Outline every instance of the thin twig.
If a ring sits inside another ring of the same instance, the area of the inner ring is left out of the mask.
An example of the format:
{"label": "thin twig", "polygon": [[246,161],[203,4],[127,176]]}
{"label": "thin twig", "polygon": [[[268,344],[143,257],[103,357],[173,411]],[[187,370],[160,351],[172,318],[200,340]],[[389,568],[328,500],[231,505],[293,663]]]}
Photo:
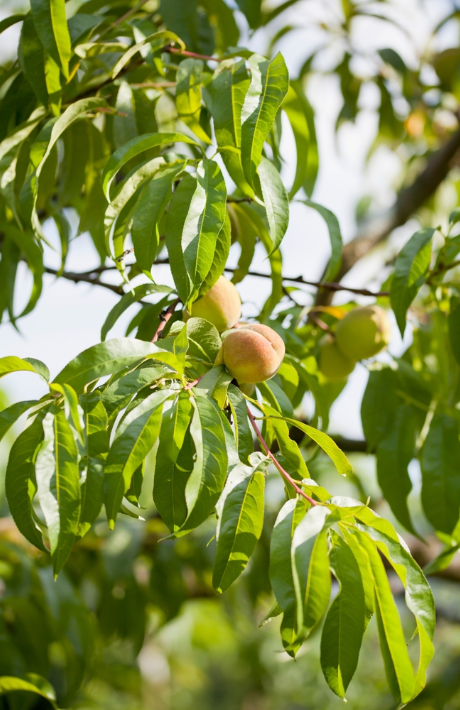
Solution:
{"label": "thin twig", "polygon": [[286,481],[293,487],[297,494],[298,494],[305,498],[312,506],[316,506],[317,502],[306,494],[297,484],[293,478],[289,474],[279,463],[276,458],[271,452],[260,431],[253,415],[248,406],[247,410],[249,418],[257,437],[265,450],[266,454],[270,457],[276,467]]}
{"label": "thin twig", "polygon": [[308,315],[308,319],[315,323],[316,327],[317,326],[322,330],[328,333],[332,332],[329,326],[313,312],[311,310]]}
{"label": "thin twig", "polygon": [[427,283],[430,283],[432,278],[435,277],[440,274],[456,267],[460,265],[460,260],[456,260],[456,261],[448,263],[449,264],[441,264],[438,268],[431,272],[428,279],[427,278]]}
{"label": "thin twig", "polygon": [[146,82],[144,83],[131,83],[130,86],[135,89],[144,88],[148,89],[149,88],[160,89],[165,88],[169,88],[177,86],[177,82],[165,82],[161,83],[153,82]]}
{"label": "thin twig", "polygon": [[243,203],[248,202],[246,203],[251,203],[253,202],[253,198],[246,197],[244,198],[240,198],[228,197],[227,199],[227,203]]}
{"label": "thin twig", "polygon": [[102,32],[98,36],[98,40],[105,35],[111,30],[115,28],[119,25],[138,11],[142,6],[148,2],[148,0],[142,0],[133,8],[132,8],[119,18],[110,25]]}
{"label": "thin twig", "polygon": [[161,316],[161,320],[159,325],[153,337],[151,342],[154,343],[161,337],[164,329],[166,325],[172,316],[177,305],[181,302],[179,297],[176,300],[172,302],[165,313]]}
{"label": "thin twig", "polygon": [[194,58],[201,59],[205,61],[209,61],[220,62],[224,61],[224,58],[214,57],[207,55],[199,54],[185,50],[179,49],[169,45],[161,50],[164,52],[171,53]]}

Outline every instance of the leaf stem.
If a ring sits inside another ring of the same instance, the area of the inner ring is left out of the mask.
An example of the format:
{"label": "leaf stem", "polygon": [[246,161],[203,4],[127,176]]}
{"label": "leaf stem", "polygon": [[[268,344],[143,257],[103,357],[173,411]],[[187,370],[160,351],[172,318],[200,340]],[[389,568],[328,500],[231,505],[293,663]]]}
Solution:
{"label": "leaf stem", "polygon": [[288,473],[279,463],[274,455],[273,455],[263,437],[257,425],[255,418],[248,407],[247,408],[248,416],[250,420],[257,437],[265,450],[266,454],[270,457],[272,461],[285,480],[293,487],[297,494],[298,494],[305,498],[312,506],[316,506],[317,502],[306,494],[297,484],[293,478]]}
{"label": "leaf stem", "polygon": [[151,342],[154,343],[161,337],[162,337],[162,333],[165,327],[169,320],[172,316],[177,305],[181,302],[180,298],[176,298],[170,305],[164,314],[164,315],[160,316],[160,323],[153,337]]}
{"label": "leaf stem", "polygon": [[202,376],[201,376],[195,380],[187,384],[184,388],[186,390],[190,390],[200,382],[204,375]]}

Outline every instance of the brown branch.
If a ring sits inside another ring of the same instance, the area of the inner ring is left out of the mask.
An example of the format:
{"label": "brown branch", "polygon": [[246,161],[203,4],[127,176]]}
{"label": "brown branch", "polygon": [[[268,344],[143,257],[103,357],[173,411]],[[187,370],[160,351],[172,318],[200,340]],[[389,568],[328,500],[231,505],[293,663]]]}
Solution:
{"label": "brown branch", "polygon": [[179,49],[168,45],[162,49],[162,52],[165,52],[204,60],[205,61],[221,62],[224,61],[224,58],[215,57],[207,55],[199,54],[185,50]]}
{"label": "brown branch", "polygon": [[297,484],[296,482],[289,474],[279,463],[276,458],[270,450],[261,433],[258,427],[255,419],[248,406],[247,411],[248,415],[256,435],[260,442],[268,457],[270,457],[275,466],[281,474],[284,479],[293,487],[297,494],[305,498],[312,506],[316,506],[317,502],[306,494]]}
{"label": "brown branch", "polygon": [[[300,276],[296,277],[283,276],[283,281],[305,285],[329,290],[334,292],[341,291],[347,291],[355,294],[378,298],[379,297],[389,297],[389,291],[382,291],[376,292],[364,289],[349,287],[339,283],[327,282],[321,282],[309,281]],[[116,266],[101,266],[86,272],[82,272],[82,276],[88,277],[94,274],[100,274],[106,271],[114,270]],[[271,274],[248,270],[247,275],[260,278],[271,279]],[[157,259],[153,265],[165,265],[169,264],[169,258]],[[116,260],[120,262],[128,255],[133,252],[133,248],[125,251],[123,255]],[[236,272],[239,268],[226,267],[225,271],[232,273]]]}
{"label": "brown branch", "polygon": [[[393,207],[384,214],[366,222],[355,238],[343,247],[341,268],[338,276],[339,280],[348,273],[355,264],[376,246],[385,240],[396,228],[405,224],[408,220],[436,190],[446,177],[453,166],[453,160],[460,147],[460,128],[451,137],[439,150],[432,154],[424,169],[417,177],[412,184],[400,191]],[[331,303],[332,295],[323,291],[318,294],[317,303],[322,304]]]}
{"label": "brown branch", "polygon": [[48,267],[44,267],[44,271],[49,274],[69,280],[75,283],[79,283],[81,282],[88,283],[92,285],[99,286],[110,290],[118,295],[122,295],[123,293],[121,286],[105,283],[95,276],[91,276],[91,272],[87,273],[63,272],[61,273],[57,270]]}
{"label": "brown branch", "polygon": [[177,305],[182,301],[178,298],[172,302],[166,311],[167,312],[160,317],[160,323],[152,339],[152,343],[155,343],[158,339],[162,337],[162,333],[168,322],[172,316]]}

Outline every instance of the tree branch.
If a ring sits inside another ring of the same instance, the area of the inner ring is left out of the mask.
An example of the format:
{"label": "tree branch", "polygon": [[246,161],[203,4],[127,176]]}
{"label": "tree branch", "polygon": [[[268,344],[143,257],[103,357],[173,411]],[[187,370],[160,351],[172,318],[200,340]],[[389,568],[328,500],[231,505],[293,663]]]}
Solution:
{"label": "tree branch", "polygon": [[154,343],[161,337],[164,329],[166,325],[172,316],[177,305],[182,301],[178,298],[172,302],[166,311],[164,315],[160,316],[160,323],[153,337],[151,342]]}
{"label": "tree branch", "polygon": [[247,411],[248,415],[254,430],[267,456],[271,458],[272,462],[281,474],[284,479],[293,487],[297,494],[305,498],[312,506],[316,506],[317,502],[306,494],[297,484],[296,482],[289,474],[279,463],[276,458],[270,450],[261,433],[258,427],[255,419],[248,406]]}
{"label": "tree branch", "polygon": [[112,291],[118,295],[122,295],[123,292],[121,286],[118,286],[106,283],[102,281],[96,276],[91,275],[92,272],[84,273],[67,272],[65,271],[61,273],[57,270],[48,267],[44,267],[44,271],[49,274],[69,280],[75,283],[83,282],[102,287]]}
{"label": "tree branch", "polygon": [[[394,229],[405,224],[408,220],[436,190],[446,177],[451,169],[454,157],[460,148],[460,128],[451,137],[439,150],[432,154],[424,169],[417,177],[411,185],[401,190],[397,197],[395,204],[386,213],[366,222],[353,240],[343,246],[342,263],[338,276],[339,280],[345,276],[357,262],[376,246],[387,238]],[[322,290],[318,295],[317,304],[326,304],[332,302],[332,295]]]}

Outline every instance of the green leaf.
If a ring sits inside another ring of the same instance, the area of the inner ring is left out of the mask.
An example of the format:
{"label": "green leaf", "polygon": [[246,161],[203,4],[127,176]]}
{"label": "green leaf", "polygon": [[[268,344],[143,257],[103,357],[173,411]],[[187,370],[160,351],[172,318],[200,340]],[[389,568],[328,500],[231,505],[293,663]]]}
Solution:
{"label": "green leaf", "polygon": [[159,364],[146,361],[142,366],[117,379],[108,386],[101,394],[101,400],[108,414],[111,418],[123,407],[127,405],[134,395],[166,376],[174,374],[166,366]]}
{"label": "green leaf", "polygon": [[104,467],[103,460],[99,457],[107,453],[109,446],[109,439],[107,429],[107,413],[102,403],[99,391],[81,395],[79,400],[83,411],[85,440],[81,463],[85,468],[81,485],[82,507],[78,534],[83,537],[98,517],[103,503]]}
{"label": "green leaf", "polygon": [[[71,385],[77,393],[82,393],[86,385],[126,367],[132,367],[143,360],[150,359],[159,360],[175,368],[179,365],[174,354],[156,347],[154,344],[127,338],[119,338],[110,340],[91,347],[81,353],[64,368],[55,379],[55,383],[62,384],[66,383]],[[0,377],[1,375],[1,359],[0,361]]]}
{"label": "green leaf", "polygon": [[[288,500],[281,509],[277,517],[271,538],[270,547],[270,563],[269,570],[270,582],[276,599],[281,609],[285,611],[290,607],[294,609],[296,600],[292,567],[291,546],[294,533],[296,528],[305,515],[306,511],[305,499],[300,498]],[[294,622],[296,621],[294,614]]]}
{"label": "green leaf", "polygon": [[9,356],[0,358],[0,378],[8,374],[19,371],[29,371],[39,375],[47,381],[49,378],[49,372],[47,367],[41,362],[32,358],[24,358],[22,359],[15,356]]}
{"label": "green leaf", "polygon": [[282,55],[278,54],[271,62],[258,55],[253,55],[249,60],[251,72],[251,82],[247,92],[242,110],[241,155],[242,163],[247,182],[252,186],[256,172],[262,157],[263,146],[274,123],[277,112],[288,90],[289,82],[288,71]]}
{"label": "green leaf", "polygon": [[16,691],[29,692],[42,697],[48,702],[50,706],[56,709],[57,707],[55,702],[55,698],[51,697],[49,693],[39,688],[35,683],[31,682],[34,674],[27,674],[31,677],[30,680],[24,680],[17,677],[4,675],[0,677],[0,695],[8,694]]}
{"label": "green leaf", "polygon": [[31,501],[36,489],[34,469],[36,453],[43,439],[42,417],[39,415],[34,422],[27,427],[18,437],[11,448],[6,471],[5,486],[5,491],[10,512],[20,532],[29,542],[42,551],[47,551],[43,543],[41,534],[35,523]]}
{"label": "green leaf", "polygon": [[217,547],[213,573],[213,586],[216,591],[222,593],[242,574],[254,550],[262,532],[264,513],[264,497],[266,460],[264,456],[261,461],[257,461],[256,465],[250,467],[243,464],[237,464],[230,473],[219,504],[219,522],[217,536]]}
{"label": "green leaf", "polygon": [[231,224],[227,209],[226,211],[224,221],[222,228],[218,233],[214,258],[210,269],[200,288],[199,297],[207,293],[223,273],[229,256],[231,243]]}
{"label": "green leaf", "polygon": [[190,176],[182,180],[171,201],[166,222],[166,242],[174,281],[182,301],[187,304],[197,296],[213,264],[218,235],[222,228],[226,217],[226,191],[225,182],[219,167],[213,160],[204,159],[198,168],[197,179]]}
{"label": "green leaf", "polygon": [[394,424],[398,402],[396,391],[396,373],[389,367],[383,366],[380,370],[371,370],[361,406],[361,419],[364,433],[369,452],[373,452]]}
{"label": "green leaf", "polygon": [[276,410],[264,404],[264,414],[271,419],[269,420],[273,427],[274,433],[279,446],[280,452],[286,461],[286,467],[291,476],[297,480],[301,480],[310,476],[307,466],[297,443],[290,438],[289,432],[289,428],[286,422],[282,419],[277,418],[277,414]]}
{"label": "green leaf", "polygon": [[235,235],[240,245],[241,250],[237,266],[233,273],[232,282],[236,284],[242,281],[247,275],[253,261],[258,234],[254,224],[247,213],[243,209],[239,210],[237,205],[231,205],[230,208],[233,216],[232,231]]}
{"label": "green leaf", "polygon": [[367,555],[360,546],[356,536],[350,532],[348,527],[342,526],[341,531],[346,541],[354,556],[360,571],[364,594],[365,613],[364,630],[366,629],[368,624],[374,613],[375,608],[374,603],[375,597],[373,583],[368,573],[368,559]]}
{"label": "green leaf", "polygon": [[[268,255],[272,252],[272,242],[264,221],[254,207],[244,204],[232,205],[234,211],[238,216],[242,237],[249,231],[251,240],[257,237],[262,243]],[[282,260],[280,251],[279,250],[269,256],[271,271],[272,291],[270,296],[264,306],[258,319],[262,322],[268,318],[275,307],[284,295],[283,289],[282,272]],[[246,262],[248,269],[250,264]],[[240,217],[244,214],[243,218]]]}
{"label": "green leaf", "polygon": [[38,400],[32,400],[30,401],[24,401],[14,404],[0,412],[0,442],[15,422],[27,411],[36,404],[38,403]]}
{"label": "green leaf", "polygon": [[460,364],[460,299],[453,297],[451,300],[451,309],[448,317],[449,339],[453,355],[458,364]]}
{"label": "green leaf", "polygon": [[419,290],[425,282],[428,275],[431,257],[431,243],[435,230],[430,228],[423,228],[414,233],[403,248],[397,258],[393,276],[390,287],[390,301],[402,336],[404,335],[407,311]]}
{"label": "green leaf", "polygon": [[267,159],[262,156],[260,163],[257,170],[260,181],[267,217],[270,229],[270,235],[272,242],[272,248],[269,256],[277,250],[283,239],[287,229],[289,221],[289,203],[287,193],[278,171],[274,165]]}
{"label": "green leaf", "polygon": [[169,145],[178,142],[197,145],[195,141],[186,135],[179,133],[170,133],[163,132],[159,133],[146,134],[133,138],[121,147],[111,156],[104,169],[102,177],[102,186],[107,199],[110,201],[110,197],[111,187],[116,176],[121,169],[133,158],[144,152],[156,147],[164,145]]}
{"label": "green leaf", "polygon": [[294,414],[291,402],[283,390],[274,379],[272,379],[265,382],[257,384],[257,387],[263,396],[265,401],[271,405],[272,409],[270,413],[276,417],[276,411],[283,416],[291,417],[292,418]]}
{"label": "green leaf", "polygon": [[178,334],[174,339],[173,348],[174,353],[180,366],[179,367],[178,372],[181,376],[184,374],[186,363],[186,355],[188,347],[187,327],[186,329],[185,323],[182,328]]}
{"label": "green leaf", "polygon": [[227,396],[227,391],[233,377],[227,372],[223,365],[218,365],[209,370],[200,380],[196,387],[206,393],[207,397],[212,399],[217,402],[219,409],[223,409]]}
{"label": "green leaf", "polygon": [[199,139],[208,144],[211,144],[211,140],[200,125],[200,117],[202,101],[202,94],[201,90],[202,82],[202,77],[204,62],[199,59],[188,58],[181,61],[178,67],[177,74],[177,82],[175,96],[175,100],[178,116],[195,134]]}
{"label": "green leaf", "polygon": [[353,472],[352,466],[345,455],[328,435],[314,428],[300,422],[294,419],[284,417],[283,419],[292,426],[294,426],[302,431],[320,446],[321,449],[331,458],[339,473],[346,475]]}
{"label": "green leaf", "polygon": [[405,639],[397,607],[393,598],[385,569],[375,545],[367,534],[355,531],[360,545],[368,559],[368,573],[373,582],[375,594],[375,613],[377,618],[380,646],[384,662],[387,680],[391,691],[397,702],[406,703],[412,699],[415,686],[415,676],[408,653]]}
{"label": "green leaf", "polygon": [[195,410],[191,426],[191,433],[196,451],[196,459],[194,467],[186,485],[186,500],[188,513],[187,518],[176,535],[181,536],[199,526],[212,512],[222,491],[227,473],[228,461],[225,436],[217,406],[213,402],[195,390],[193,402]]}
{"label": "green leaf", "polygon": [[208,321],[203,318],[192,317],[187,320],[186,329],[188,341],[188,351],[187,355],[188,359],[213,366],[220,349],[222,342],[219,334],[216,328]]}
{"label": "green leaf", "polygon": [[184,263],[190,279],[192,287],[191,297],[198,293],[213,264],[218,235],[222,228],[226,217],[226,190],[225,181],[218,165],[215,161],[204,159],[197,169],[197,182],[195,192],[191,200],[188,213],[184,223],[181,238],[181,245],[184,256]]}
{"label": "green leaf", "polygon": [[48,106],[48,93],[45,74],[44,50],[39,38],[31,15],[26,17],[21,30],[21,36],[18,51],[18,58],[19,64],[27,80],[40,103],[47,108]]}
{"label": "green leaf", "polygon": [[331,247],[331,255],[324,278],[325,281],[334,281],[340,270],[341,264],[343,242],[339,222],[333,212],[322,206],[309,200],[304,200],[304,204],[316,210],[323,218],[326,223],[328,229]]}
{"label": "green leaf", "polygon": [[208,88],[212,102],[212,111],[216,140],[221,152],[222,158],[230,176],[240,190],[252,197],[253,191],[247,182],[243,171],[241,159],[241,119],[242,109],[250,81],[245,60],[230,63],[221,63],[214,74],[212,81]]}
{"label": "green leaf", "polygon": [[333,546],[330,553],[331,565],[340,587],[339,592],[335,598],[326,617],[321,640],[321,664],[324,676],[329,686],[339,697],[344,698],[349,684],[356,670],[364,632],[365,614],[365,603],[363,583],[359,566],[349,546],[335,533],[332,538]]}
{"label": "green leaf", "polygon": [[113,327],[122,314],[132,305],[148,295],[155,293],[171,293],[172,290],[168,287],[164,286],[159,286],[152,284],[142,284],[142,285],[135,287],[132,291],[125,294],[122,297],[109,313],[101,329],[101,341],[105,341],[107,334]]}
{"label": "green leaf", "polygon": [[80,414],[78,408],[78,398],[76,393],[71,386],[67,384],[61,385],[52,384],[50,387],[51,392],[53,393],[57,392],[63,395],[65,408],[65,413],[67,418],[72,424],[79,438],[81,444],[83,444],[84,440],[83,430],[80,419]]}
{"label": "green leaf", "polygon": [[107,457],[104,474],[105,478],[105,504],[109,526],[113,529],[123,496],[130,487],[132,476],[154,446],[159,434],[161,422],[162,409],[165,402],[174,395],[174,391],[167,389],[155,391],[128,413],[119,426]]}
{"label": "green leaf", "polygon": [[181,392],[171,408],[163,413],[159,438],[159,444],[156,456],[153,495],[154,502],[160,515],[172,533],[178,530],[183,524],[187,516],[187,509],[185,493],[186,485],[194,466],[193,458],[195,451],[190,431],[190,426],[193,409],[188,392]]}
{"label": "green leaf", "polygon": [[165,241],[168,252],[170,266],[175,286],[181,300],[184,304],[188,303],[192,290],[192,285],[186,269],[182,245],[182,236],[191,205],[197,186],[197,180],[190,175],[186,175],[180,182],[172,197],[166,217],[165,232]]}
{"label": "green leaf", "polygon": [[308,197],[312,194],[318,170],[318,150],[312,109],[304,92],[301,82],[291,80],[289,90],[282,106],[288,117],[295,139],[297,156],[295,177],[289,195],[291,201],[303,185]]}
{"label": "green leaf", "polygon": [[124,239],[127,231],[125,226],[131,216],[138,190],[144,183],[152,178],[164,164],[164,159],[160,156],[145,163],[126,178],[114,195],[105,212],[104,219],[104,229],[107,255],[112,255],[110,244],[111,236],[114,244],[113,255],[115,259],[121,256],[124,250]]}
{"label": "green leaf", "polygon": [[458,544],[450,547],[446,547],[439,555],[424,566],[423,571],[425,575],[429,575],[434,574],[448,568],[460,548],[460,542]]}
{"label": "green leaf", "polygon": [[61,68],[63,73],[66,78],[69,76],[68,65],[71,55],[71,41],[66,19],[65,0],[31,0],[31,7],[34,24],[39,38],[47,52],[52,58]]}
{"label": "green leaf", "polygon": [[81,509],[81,497],[77,449],[72,431],[66,419],[64,411],[56,409],[55,414],[47,413],[43,421],[44,441],[38,453],[35,468],[38,497],[48,528],[54,576],[60,572],[67,559],[77,535]]}
{"label": "green leaf", "polygon": [[316,506],[308,510],[305,516],[298,525],[293,536],[291,550],[296,612],[296,631],[299,641],[303,641],[318,624],[326,610],[329,603],[331,591],[331,583],[329,566],[327,532],[324,526],[325,521],[330,512],[327,508]]}
{"label": "green leaf", "polygon": [[420,661],[415,680],[415,686],[412,699],[416,697],[426,685],[426,670],[434,654],[434,648],[432,642],[435,629],[436,617],[433,595],[425,577],[422,571],[410,554],[404,544],[374,527],[359,526],[376,542],[377,546],[387,558],[395,570],[403,584],[406,591],[405,599],[409,610],[415,615],[420,644]]}
{"label": "green leaf", "polygon": [[166,30],[155,33],[145,38],[140,42],[132,46],[120,59],[112,70],[112,79],[115,79],[122,70],[129,62],[133,56],[149,43],[151,45],[152,51],[156,51],[167,45],[169,39],[169,42],[176,43],[183,49],[185,49],[185,43],[174,33]]}
{"label": "green leaf", "polygon": [[423,447],[421,463],[422,473],[422,504],[426,516],[435,529],[448,534],[452,532],[459,519],[460,505],[460,480],[458,474],[458,463],[460,455],[459,428],[457,420],[452,417],[442,414],[435,414],[432,421]]}
{"label": "green leaf", "polygon": [[154,261],[159,247],[159,221],[171,197],[173,184],[176,178],[185,166],[185,161],[171,166],[167,164],[154,175],[152,180],[143,188],[133,214],[132,238],[136,259],[141,269],[150,273]]}
{"label": "green leaf", "polygon": [[377,448],[377,474],[379,486],[393,513],[400,523],[413,534],[418,535],[414,529],[408,505],[407,498],[413,487],[408,472],[408,466],[415,454],[415,445],[416,431],[411,408],[408,404],[398,407],[391,429],[380,442]]}
{"label": "green leaf", "polygon": [[0,23],[0,33],[4,32],[7,29],[11,26],[25,20],[27,16],[26,14],[15,14],[3,19]]}
{"label": "green leaf", "polygon": [[246,400],[237,386],[230,384],[228,390],[228,398],[232,414],[235,438],[240,459],[243,463],[247,463],[249,459],[249,455],[254,451],[254,446],[253,439],[248,419]]}

